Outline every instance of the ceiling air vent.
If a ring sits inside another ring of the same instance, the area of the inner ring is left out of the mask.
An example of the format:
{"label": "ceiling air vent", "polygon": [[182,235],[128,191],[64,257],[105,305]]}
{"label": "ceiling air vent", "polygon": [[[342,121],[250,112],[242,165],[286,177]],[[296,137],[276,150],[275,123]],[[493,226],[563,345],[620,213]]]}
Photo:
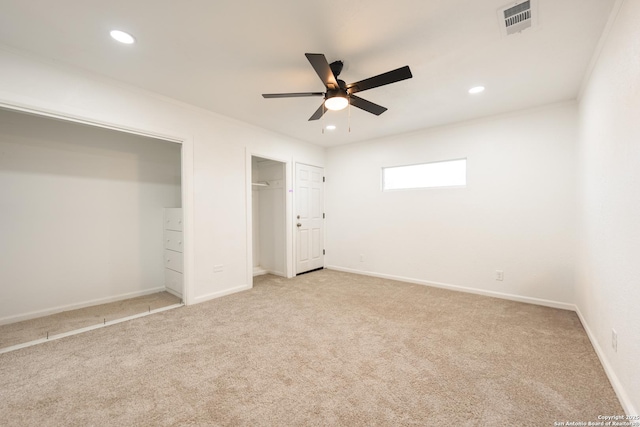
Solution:
{"label": "ceiling air vent", "polygon": [[509,35],[521,32],[531,27],[535,22],[536,17],[533,9],[535,6],[535,0],[526,0],[508,6],[499,10],[498,15],[503,33],[503,35]]}

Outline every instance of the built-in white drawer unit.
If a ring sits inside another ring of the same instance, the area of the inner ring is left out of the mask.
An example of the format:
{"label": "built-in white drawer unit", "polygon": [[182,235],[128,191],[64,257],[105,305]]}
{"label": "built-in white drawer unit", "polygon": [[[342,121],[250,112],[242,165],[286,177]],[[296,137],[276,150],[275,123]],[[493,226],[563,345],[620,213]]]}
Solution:
{"label": "built-in white drawer unit", "polygon": [[177,293],[181,295],[182,294],[183,280],[183,274],[167,268],[165,270],[165,282],[166,288],[170,291],[174,291],[171,293]]}
{"label": "built-in white drawer unit", "polygon": [[182,208],[166,208],[164,211],[164,241],[165,287],[169,292],[181,297],[183,292],[183,229]]}
{"label": "built-in white drawer unit", "polygon": [[166,230],[183,231],[183,223],[182,208],[164,208],[164,225],[165,223],[164,229]]}
{"label": "built-in white drawer unit", "polygon": [[183,272],[183,266],[182,253],[177,252],[169,250],[165,250],[165,267],[181,273]]}
{"label": "built-in white drawer unit", "polygon": [[183,243],[182,232],[178,231],[168,230],[164,230],[164,237],[165,241],[164,245],[165,249],[170,249],[168,250],[176,251],[182,253],[183,251]]}

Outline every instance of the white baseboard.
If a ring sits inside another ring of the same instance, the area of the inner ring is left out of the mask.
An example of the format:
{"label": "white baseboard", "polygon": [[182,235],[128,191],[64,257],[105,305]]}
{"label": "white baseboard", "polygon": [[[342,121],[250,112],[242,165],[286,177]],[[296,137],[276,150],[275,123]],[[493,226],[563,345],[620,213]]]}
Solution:
{"label": "white baseboard", "polygon": [[254,277],[262,275],[270,274],[283,277],[286,277],[285,273],[278,271],[271,270],[265,269],[262,267],[254,267],[253,270],[253,275]]}
{"label": "white baseboard", "polygon": [[268,270],[258,266],[253,268],[253,274],[254,278],[256,276],[264,275],[269,273]]}
{"label": "white baseboard", "polygon": [[599,359],[608,378],[621,404],[627,415],[640,415],[640,413],[633,406],[632,402],[621,383],[609,361],[605,353],[602,349],[600,345],[581,312],[578,306],[576,306],[575,310]]}
{"label": "white baseboard", "polygon": [[182,293],[179,292],[169,288],[165,288],[165,291],[179,298],[183,299],[183,297]]}
{"label": "white baseboard", "polygon": [[325,266],[325,268],[333,270],[357,274],[411,283],[440,288],[445,289],[470,293],[504,299],[549,307],[575,311],[575,305],[573,304],[537,298],[499,292],[466,287],[444,283],[406,277],[347,268],[336,266]]}
{"label": "white baseboard", "polygon": [[84,308],[95,305],[104,304],[151,294],[164,291],[167,289],[163,286],[160,287],[113,296],[102,298],[61,306],[54,307],[6,317],[0,318],[0,325],[8,324],[54,314],[67,311]]}
{"label": "white baseboard", "polygon": [[205,295],[199,296],[194,298],[193,302],[190,304],[195,304],[200,303],[228,295],[247,290],[251,289],[251,285],[243,285],[237,286],[233,288],[211,293]]}

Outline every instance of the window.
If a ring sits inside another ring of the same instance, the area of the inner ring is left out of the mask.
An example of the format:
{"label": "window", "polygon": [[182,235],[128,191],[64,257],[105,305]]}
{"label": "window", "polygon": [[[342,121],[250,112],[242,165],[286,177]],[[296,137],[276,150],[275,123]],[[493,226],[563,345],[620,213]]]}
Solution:
{"label": "window", "polygon": [[451,160],[413,165],[382,168],[382,179],[383,191],[390,190],[424,188],[439,187],[462,186],[466,186],[466,159]]}

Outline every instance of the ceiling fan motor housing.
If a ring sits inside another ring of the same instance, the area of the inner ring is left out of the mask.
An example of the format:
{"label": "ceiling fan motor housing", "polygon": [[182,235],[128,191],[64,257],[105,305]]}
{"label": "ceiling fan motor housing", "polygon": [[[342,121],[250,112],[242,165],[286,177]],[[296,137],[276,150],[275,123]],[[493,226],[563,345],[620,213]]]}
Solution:
{"label": "ceiling fan motor housing", "polygon": [[328,89],[325,95],[325,99],[327,99],[335,97],[339,97],[348,98],[348,93],[345,89],[342,88],[338,89]]}
{"label": "ceiling fan motor housing", "polygon": [[337,60],[339,61],[335,61],[330,64],[330,68],[335,77],[337,78],[340,74],[342,70],[344,65],[343,61]]}

